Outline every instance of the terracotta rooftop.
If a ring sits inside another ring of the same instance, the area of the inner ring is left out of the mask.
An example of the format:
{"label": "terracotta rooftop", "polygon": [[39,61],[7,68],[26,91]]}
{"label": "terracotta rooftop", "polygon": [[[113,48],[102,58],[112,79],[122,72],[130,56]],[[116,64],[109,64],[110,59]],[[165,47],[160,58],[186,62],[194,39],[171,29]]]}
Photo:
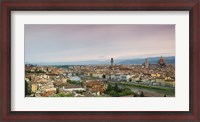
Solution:
{"label": "terracotta rooftop", "polygon": [[81,85],[77,85],[69,84],[63,87],[66,89],[73,88],[82,88]]}

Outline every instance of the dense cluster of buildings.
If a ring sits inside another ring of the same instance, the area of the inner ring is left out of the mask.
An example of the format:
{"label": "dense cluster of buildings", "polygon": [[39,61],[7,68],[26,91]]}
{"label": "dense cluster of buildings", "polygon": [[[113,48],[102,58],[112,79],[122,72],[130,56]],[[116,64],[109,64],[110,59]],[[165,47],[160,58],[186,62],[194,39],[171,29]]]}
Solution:
{"label": "dense cluster of buildings", "polygon": [[[163,58],[161,57],[158,62],[158,64],[150,64],[147,58],[144,64],[138,65],[114,65],[114,61],[111,57],[111,65],[76,65],[64,67],[42,66],[25,65],[25,81],[27,82],[33,96],[53,96],[59,93],[69,94],[72,96],[108,96],[104,94],[107,88],[109,82],[126,82],[132,84],[139,84],[152,86],[175,87],[175,66],[172,64],[166,64]],[[70,79],[75,76],[81,78],[77,80]]]}

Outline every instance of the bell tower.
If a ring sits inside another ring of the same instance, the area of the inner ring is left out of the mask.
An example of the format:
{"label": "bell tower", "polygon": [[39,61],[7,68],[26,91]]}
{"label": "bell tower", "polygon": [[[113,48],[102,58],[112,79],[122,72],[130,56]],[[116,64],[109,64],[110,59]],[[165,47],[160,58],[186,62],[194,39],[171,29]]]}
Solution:
{"label": "bell tower", "polygon": [[111,66],[113,66],[114,61],[112,57],[111,60]]}
{"label": "bell tower", "polygon": [[145,68],[149,69],[147,68],[149,68],[149,63],[147,58],[146,60],[145,64]]}

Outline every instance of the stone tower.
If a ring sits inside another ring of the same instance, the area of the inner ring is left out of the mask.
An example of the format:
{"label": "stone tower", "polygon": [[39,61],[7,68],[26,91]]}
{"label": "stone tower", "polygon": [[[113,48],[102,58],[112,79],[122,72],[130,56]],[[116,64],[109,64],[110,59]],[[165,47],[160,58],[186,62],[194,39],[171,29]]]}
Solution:
{"label": "stone tower", "polygon": [[113,66],[114,61],[112,57],[111,60],[111,66]]}
{"label": "stone tower", "polygon": [[145,64],[145,68],[149,69],[147,68],[149,68],[149,63],[147,58],[146,60]]}

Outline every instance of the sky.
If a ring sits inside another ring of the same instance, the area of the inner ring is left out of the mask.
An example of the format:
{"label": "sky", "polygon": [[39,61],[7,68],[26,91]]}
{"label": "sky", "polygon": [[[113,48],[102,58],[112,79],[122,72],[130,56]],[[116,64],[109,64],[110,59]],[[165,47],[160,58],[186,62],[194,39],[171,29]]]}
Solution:
{"label": "sky", "polygon": [[67,24],[63,25],[55,24],[27,24],[24,26],[25,34],[25,62],[33,63],[44,62],[68,62],[79,61],[96,60],[101,61],[109,59],[112,57],[115,59],[125,59],[142,58],[162,56],[175,56],[175,25],[154,25],[122,24],[87,24]]}

